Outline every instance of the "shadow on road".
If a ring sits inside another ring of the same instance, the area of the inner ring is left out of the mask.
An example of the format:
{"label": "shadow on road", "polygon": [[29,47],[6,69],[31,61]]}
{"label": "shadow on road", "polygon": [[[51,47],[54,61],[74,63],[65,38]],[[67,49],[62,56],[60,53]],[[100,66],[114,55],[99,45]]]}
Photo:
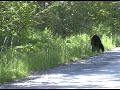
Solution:
{"label": "shadow on road", "polygon": [[27,78],[23,80],[16,81],[12,83],[8,83],[0,86],[0,88],[11,88],[15,89],[19,88],[23,89],[27,88],[36,89],[50,89],[73,88],[73,89],[76,88],[120,88],[120,51],[118,50],[111,50],[113,51],[108,51],[98,55],[85,60],[81,60],[77,62],[71,63],[64,65],[60,65],[59,67],[52,69],[50,69],[46,71],[31,75]]}

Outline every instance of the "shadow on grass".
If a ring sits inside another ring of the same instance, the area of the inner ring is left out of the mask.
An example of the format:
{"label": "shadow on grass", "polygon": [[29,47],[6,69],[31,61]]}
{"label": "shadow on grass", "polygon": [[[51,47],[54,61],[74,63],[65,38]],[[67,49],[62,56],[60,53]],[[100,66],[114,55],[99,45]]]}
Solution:
{"label": "shadow on grass", "polygon": [[[82,60],[64,65],[60,65],[59,67],[53,69],[49,69],[45,71],[39,72],[32,75],[31,75],[23,80],[19,80],[12,83],[7,83],[3,85],[0,85],[0,88],[5,88],[9,89],[11,88],[15,89],[17,88],[26,89],[30,88],[29,89],[49,89],[53,88],[51,89],[71,88],[111,88],[113,87],[120,88],[119,84],[120,82],[120,51],[118,50],[115,50],[111,51],[105,52],[96,56],[88,58],[89,59],[83,60]],[[112,82],[117,84],[111,85],[110,85],[111,83]],[[119,83],[116,83],[117,82]]]}

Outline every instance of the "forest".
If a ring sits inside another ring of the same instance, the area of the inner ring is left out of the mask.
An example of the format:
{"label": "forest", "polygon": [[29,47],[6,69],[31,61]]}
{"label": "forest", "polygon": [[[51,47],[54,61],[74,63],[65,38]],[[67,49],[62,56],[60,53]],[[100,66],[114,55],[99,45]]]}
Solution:
{"label": "forest", "polygon": [[12,81],[23,78],[34,72],[56,67],[59,65],[87,58],[98,53],[92,53],[91,47],[90,40],[94,33],[99,35],[104,46],[106,51],[111,49],[115,47],[119,47],[120,45],[120,1],[0,1],[0,83]]}

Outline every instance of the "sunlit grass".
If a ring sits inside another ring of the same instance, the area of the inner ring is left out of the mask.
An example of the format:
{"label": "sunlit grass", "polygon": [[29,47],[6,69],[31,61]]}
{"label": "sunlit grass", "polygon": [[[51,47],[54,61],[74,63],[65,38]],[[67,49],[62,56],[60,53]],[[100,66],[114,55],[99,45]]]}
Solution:
{"label": "sunlit grass", "polygon": [[[67,37],[64,39],[60,37],[53,36],[52,33],[47,30],[44,31],[36,34],[35,32],[35,37],[36,39],[37,37],[38,41],[36,44],[32,45],[33,44],[29,44],[22,46],[18,46],[12,49],[9,49],[5,52],[1,52],[0,55],[0,82],[12,81],[17,79],[22,78],[28,75],[33,72],[47,69],[48,68],[52,68],[57,66],[61,64],[68,63],[72,61],[81,60],[81,59],[89,57],[89,56],[97,54],[98,53],[92,53],[90,42],[90,36],[87,34],[80,34]],[[105,50],[111,49],[113,46],[112,40],[106,36],[105,35],[102,37],[102,41],[105,47]]]}
{"label": "sunlit grass", "polygon": [[23,55],[21,56],[17,53],[13,50],[9,50],[6,52],[3,53],[5,54],[1,54],[0,67],[1,65],[0,70],[0,82],[11,81],[15,80],[16,79],[20,78],[27,75],[28,71],[27,73],[28,66],[25,65],[28,65],[24,62],[26,61]]}
{"label": "sunlit grass", "polygon": [[115,45],[115,46],[119,47],[120,45],[120,38],[119,34],[115,34],[114,36],[113,34],[113,41]]}
{"label": "sunlit grass", "polygon": [[114,46],[115,48],[115,42],[112,41],[112,37],[109,37],[105,35],[103,35],[101,41],[102,39],[102,42],[105,48],[105,50],[109,50],[113,48]]}
{"label": "sunlit grass", "polygon": [[77,60],[81,58],[86,57],[88,55],[90,55],[91,51],[91,49],[89,37],[87,34],[83,34],[81,35],[77,35],[69,37],[68,36],[64,42],[64,47],[65,51],[64,49],[65,57],[65,62],[68,61],[68,62],[72,60],[72,61]]}

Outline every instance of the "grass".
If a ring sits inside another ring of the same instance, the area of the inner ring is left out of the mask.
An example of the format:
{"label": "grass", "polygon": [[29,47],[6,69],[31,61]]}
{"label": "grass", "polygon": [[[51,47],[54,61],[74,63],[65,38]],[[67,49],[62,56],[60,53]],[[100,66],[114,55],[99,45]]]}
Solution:
{"label": "grass", "polygon": [[12,81],[19,78],[23,77],[27,75],[27,70],[28,72],[26,65],[28,64],[25,64],[25,60],[26,60],[23,55],[21,57],[20,54],[17,54],[19,53],[11,50],[8,50],[10,51],[4,52],[4,54],[0,54],[1,55],[0,58],[1,56],[0,63],[0,67],[1,65],[0,70],[0,82],[11,81]]}
{"label": "grass", "polygon": [[103,44],[105,48],[105,50],[109,50],[117,45],[114,44],[116,43],[112,41],[112,37],[109,37],[105,35],[103,35],[101,39]]}
{"label": "grass", "polygon": [[[52,68],[57,66],[61,64],[68,63],[72,61],[80,60],[81,59],[86,58],[95,54],[91,52],[90,37],[89,35],[85,34],[80,34],[68,37],[65,38],[67,39],[63,39],[60,37],[53,36],[52,33],[47,30],[44,31],[35,35],[38,40],[39,38],[39,40],[36,44],[32,45],[33,44],[29,44],[22,46],[17,46],[4,52],[1,52],[0,55],[0,81],[1,83],[4,82],[12,81],[17,79],[22,78],[28,75],[32,72],[40,70],[44,70],[48,68]],[[106,50],[110,49],[114,46],[111,39],[104,35],[102,38],[102,41],[106,49]]]}

